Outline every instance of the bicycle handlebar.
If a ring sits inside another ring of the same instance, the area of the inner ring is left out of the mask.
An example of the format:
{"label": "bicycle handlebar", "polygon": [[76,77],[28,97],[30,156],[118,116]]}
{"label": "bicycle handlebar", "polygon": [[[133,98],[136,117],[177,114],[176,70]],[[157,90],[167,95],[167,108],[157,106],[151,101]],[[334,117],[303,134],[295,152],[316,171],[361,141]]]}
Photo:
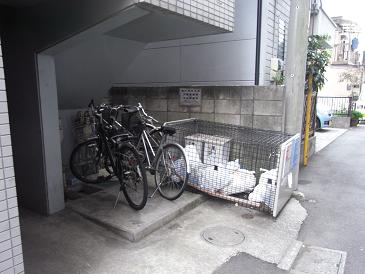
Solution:
{"label": "bicycle handlebar", "polygon": [[141,102],[140,104],[139,102],[137,107],[142,113],[146,118],[150,119],[154,122],[159,123],[159,121],[154,118],[153,117],[148,115],[145,111],[142,105],[141,106]]}

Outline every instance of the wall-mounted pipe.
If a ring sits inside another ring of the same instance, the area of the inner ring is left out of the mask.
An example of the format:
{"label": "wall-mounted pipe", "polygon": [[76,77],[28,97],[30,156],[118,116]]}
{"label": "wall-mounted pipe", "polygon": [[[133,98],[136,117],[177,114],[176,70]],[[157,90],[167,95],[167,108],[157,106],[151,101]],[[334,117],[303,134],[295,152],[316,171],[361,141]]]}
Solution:
{"label": "wall-mounted pipe", "polygon": [[257,3],[257,21],[256,40],[256,52],[255,71],[255,85],[259,85],[260,81],[260,65],[261,45],[261,38],[262,18],[262,0],[258,0]]}

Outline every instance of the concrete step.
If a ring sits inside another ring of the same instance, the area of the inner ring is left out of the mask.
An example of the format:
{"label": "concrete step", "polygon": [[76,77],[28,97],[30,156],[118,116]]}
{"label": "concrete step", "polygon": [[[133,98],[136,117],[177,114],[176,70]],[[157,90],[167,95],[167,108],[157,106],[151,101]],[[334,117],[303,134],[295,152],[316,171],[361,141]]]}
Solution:
{"label": "concrete step", "polygon": [[343,274],[344,272],[347,253],[343,251],[335,250],[314,246],[307,246],[300,241],[293,240],[284,254],[282,258],[278,264],[278,268],[288,271],[293,274],[310,274],[314,273],[333,274]]}
{"label": "concrete step", "polygon": [[299,241],[295,240],[292,240],[292,243],[291,243],[281,259],[277,266],[278,266],[278,268],[288,271],[290,270],[294,263],[303,245],[303,243]]}
{"label": "concrete step", "polygon": [[[104,227],[133,242],[138,241],[177,217],[189,211],[204,202],[206,198],[200,194],[196,194],[186,191],[181,197],[174,201],[169,201],[163,198],[157,193],[153,198],[149,198],[144,209],[137,211],[130,208],[122,193],[119,203],[115,209],[113,206],[119,190],[119,185],[115,184],[114,186],[110,186],[96,193],[90,195],[86,195],[79,199],[67,202],[66,206],[77,213],[99,225]],[[149,191],[150,195],[154,191],[150,187]]]}
{"label": "concrete step", "polygon": [[342,274],[344,273],[347,254],[346,252],[337,250],[330,249],[314,246],[305,246],[303,245],[300,252],[291,268],[290,273],[295,274],[309,274],[313,273],[330,274]]}

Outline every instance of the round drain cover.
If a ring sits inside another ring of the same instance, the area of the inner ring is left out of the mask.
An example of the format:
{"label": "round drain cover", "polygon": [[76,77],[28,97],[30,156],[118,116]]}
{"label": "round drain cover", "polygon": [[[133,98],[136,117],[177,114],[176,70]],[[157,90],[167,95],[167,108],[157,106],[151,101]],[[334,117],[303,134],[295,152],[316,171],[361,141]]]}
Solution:
{"label": "round drain cover", "polygon": [[212,244],[218,246],[232,246],[240,244],[244,241],[245,237],[243,233],[240,231],[236,229],[231,228],[222,226],[217,226],[215,227],[210,227],[203,231],[201,235],[202,235],[203,239]]}

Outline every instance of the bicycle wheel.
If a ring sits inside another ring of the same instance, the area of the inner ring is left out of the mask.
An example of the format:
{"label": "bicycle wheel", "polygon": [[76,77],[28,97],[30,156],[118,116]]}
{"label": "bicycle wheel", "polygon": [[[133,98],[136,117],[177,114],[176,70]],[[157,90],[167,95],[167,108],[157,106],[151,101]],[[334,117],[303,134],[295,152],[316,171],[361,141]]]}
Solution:
{"label": "bicycle wheel", "polygon": [[184,191],[188,178],[188,170],[187,166],[188,164],[183,150],[180,146],[176,144],[171,143],[164,146],[162,150],[158,152],[155,170],[155,180],[156,186],[162,197],[163,197],[169,200],[174,200],[180,197]]}
{"label": "bicycle wheel", "polygon": [[146,173],[144,166],[136,149],[131,145],[127,144],[123,144],[119,150],[117,159],[120,167],[119,174],[119,178],[121,182],[123,192],[125,196],[128,203],[133,209],[140,210],[144,207],[147,201],[148,189]]}
{"label": "bicycle wheel", "polygon": [[108,180],[112,177],[111,170],[108,163],[107,157],[103,151],[101,143],[98,138],[93,138],[77,145],[73,150],[71,154],[69,165],[72,173],[76,178],[83,182],[88,183],[99,183],[104,182]]}

